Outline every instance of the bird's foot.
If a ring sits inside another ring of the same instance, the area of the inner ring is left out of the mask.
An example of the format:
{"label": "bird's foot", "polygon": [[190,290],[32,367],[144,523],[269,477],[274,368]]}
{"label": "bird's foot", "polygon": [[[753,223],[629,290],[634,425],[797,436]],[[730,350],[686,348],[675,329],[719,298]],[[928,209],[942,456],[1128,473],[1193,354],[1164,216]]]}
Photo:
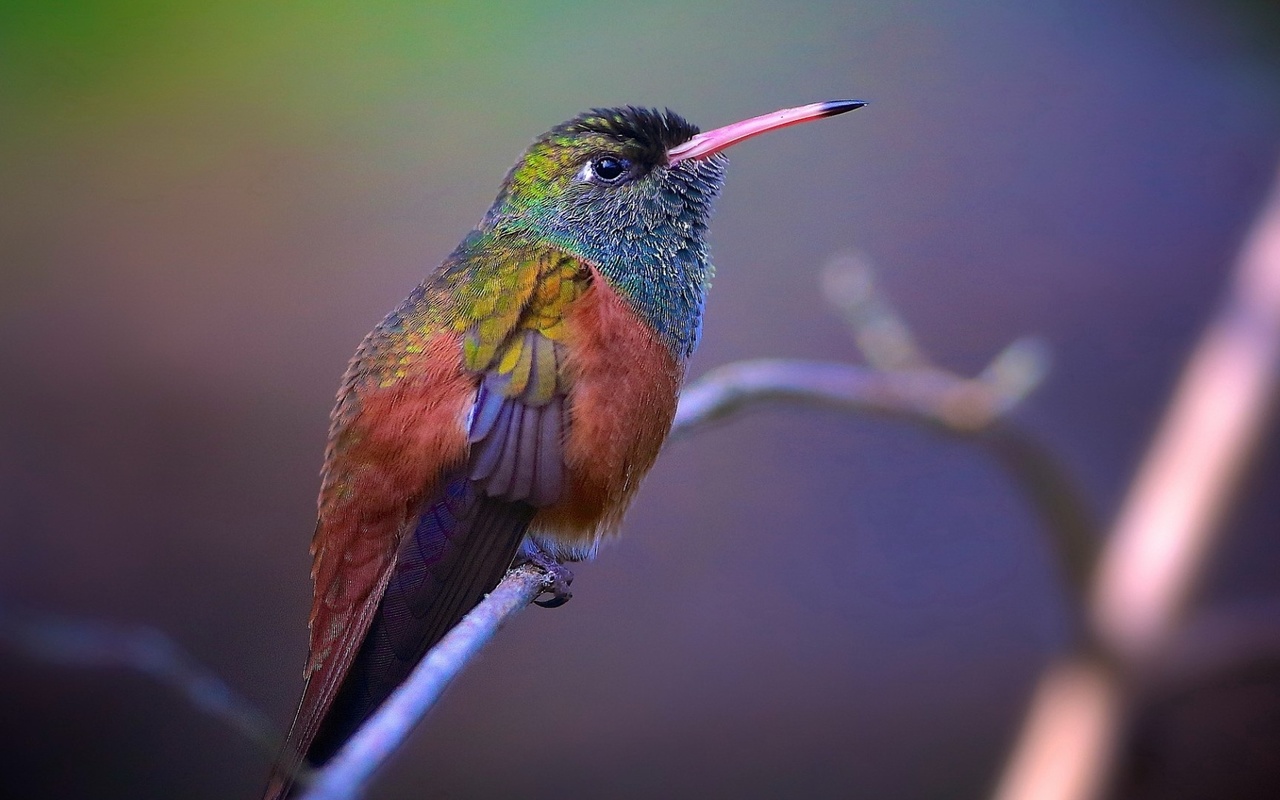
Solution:
{"label": "bird's foot", "polygon": [[545,594],[551,595],[547,600],[534,599],[534,603],[545,608],[554,608],[564,605],[572,596],[570,586],[574,578],[573,572],[563,564],[546,552],[538,545],[526,542],[526,547],[522,548],[518,562],[532,564],[547,574],[547,582],[543,592],[539,597]]}

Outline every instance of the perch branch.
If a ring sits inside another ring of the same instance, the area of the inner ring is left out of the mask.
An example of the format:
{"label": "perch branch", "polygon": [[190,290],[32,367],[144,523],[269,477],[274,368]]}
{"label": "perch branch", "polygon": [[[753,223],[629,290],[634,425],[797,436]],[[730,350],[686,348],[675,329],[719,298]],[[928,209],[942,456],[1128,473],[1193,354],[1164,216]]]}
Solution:
{"label": "perch branch", "polygon": [[326,765],[312,773],[309,790],[302,800],[341,800],[358,797],[372,776],[404,741],[417,723],[437,701],[446,687],[509,618],[532,602],[548,585],[548,575],[529,565],[511,570],[499,585],[431,650],[415,668],[409,677]]}
{"label": "perch branch", "polygon": [[[1220,532],[1223,513],[1266,422],[1275,393],[1280,357],[1280,180],[1279,176],[1242,252],[1226,302],[1204,332],[1188,362],[1164,418],[1130,488],[1098,566],[1089,611],[1089,645],[1048,671],[1036,692],[1026,724],[996,792],[998,800],[1088,800],[1105,789],[1133,678],[1169,646]],[[1071,709],[1094,709],[1090,714],[1071,713]]]}

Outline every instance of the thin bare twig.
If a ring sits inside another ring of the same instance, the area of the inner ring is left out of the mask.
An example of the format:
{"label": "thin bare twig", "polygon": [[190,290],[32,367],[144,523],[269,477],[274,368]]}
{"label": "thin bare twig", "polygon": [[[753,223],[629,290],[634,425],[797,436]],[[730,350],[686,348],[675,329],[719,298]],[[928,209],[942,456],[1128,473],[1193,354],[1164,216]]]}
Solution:
{"label": "thin bare twig", "polygon": [[680,437],[745,410],[748,406],[780,401],[818,405],[844,410],[876,413],[927,423],[955,433],[972,433],[986,427],[1020,399],[998,395],[979,380],[961,378],[939,370],[925,368],[890,372],[847,364],[786,359],[764,359],[738,362],[713,369],[682,392],[671,436]]}
{"label": "thin bare twig", "polygon": [[[964,378],[934,367],[888,370],[838,363],[775,359],[736,362],[710,371],[683,391],[671,436],[685,436],[757,406],[775,402],[802,403],[845,411],[878,414],[926,425],[942,433],[969,438],[989,451],[1036,509],[1043,522],[1066,583],[1078,605],[1083,605],[1099,544],[1098,528],[1074,482],[1054,457],[1035,438],[1011,422],[1006,415],[1037,385],[1043,359],[1040,346],[1031,340],[1021,340],[1006,348],[978,378]],[[911,362],[921,363],[917,354]],[[901,345],[892,348],[902,354]]]}
{"label": "thin bare twig", "polygon": [[64,618],[45,614],[20,613],[6,609],[0,612],[0,641],[11,649],[48,662],[80,667],[121,667],[136,670],[172,688],[196,707],[223,721],[273,755],[277,752],[283,739],[267,717],[251,703],[239,695],[214,672],[200,663],[163,632],[150,626]]}
{"label": "thin bare twig", "polygon": [[[1100,562],[1089,608],[1089,646],[1050,669],[1042,680],[1021,735],[997,789],[998,800],[1089,800],[1105,790],[1135,676],[1168,647],[1220,533],[1222,515],[1265,425],[1276,392],[1280,355],[1280,174],[1242,252],[1226,302],[1208,326],[1190,358],[1161,425],[1131,487]],[[1071,714],[1071,709],[1094,709],[1087,715]]]}
{"label": "thin bare twig", "polygon": [[511,570],[495,590],[448,633],[419,663],[409,677],[326,765],[312,773],[310,788],[302,800],[342,800],[359,796],[373,775],[403,742],[418,722],[437,701],[446,687],[509,618],[532,602],[548,585],[549,577],[540,570],[527,565]]}
{"label": "thin bare twig", "polygon": [[[1038,512],[1075,608],[1083,608],[1099,545],[1100,531],[1074,480],[1054,455],[1033,436],[1014,423],[1007,413],[1040,384],[1048,370],[1049,358],[1047,347],[1034,338],[1019,339],[1004,349],[976,379],[966,379],[937,367],[916,341],[910,327],[883,290],[868,256],[848,251],[831,258],[822,270],[822,289],[827,300],[846,320],[855,342],[870,365],[887,380],[896,374],[928,374],[957,387],[947,393],[953,397],[975,396],[985,399],[976,406],[987,413],[960,415],[949,413],[934,416],[944,432],[971,437],[994,457]],[[973,404],[951,402],[952,407],[973,408]]]}

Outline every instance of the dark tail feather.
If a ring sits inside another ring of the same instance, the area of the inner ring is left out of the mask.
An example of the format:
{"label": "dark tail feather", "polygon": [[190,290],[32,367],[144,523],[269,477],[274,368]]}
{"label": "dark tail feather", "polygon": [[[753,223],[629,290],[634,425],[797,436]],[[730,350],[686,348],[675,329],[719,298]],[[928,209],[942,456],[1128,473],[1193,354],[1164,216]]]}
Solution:
{"label": "dark tail feather", "polygon": [[441,498],[427,506],[414,533],[400,544],[395,569],[368,633],[334,703],[307,754],[313,765],[325,763],[406,677],[424,654],[498,583],[509,568],[535,511],[527,504],[499,501],[480,495],[469,481],[460,478],[447,486]]}
{"label": "dark tail feather", "polygon": [[[406,536],[399,546],[393,574],[360,649],[305,756],[314,767],[328,761],[406,677],[427,652],[499,583],[515,557],[535,510],[527,503],[498,500],[482,495],[472,482],[461,476],[450,482],[434,500],[426,503],[412,536]],[[291,797],[287,777],[276,776],[267,797]]]}

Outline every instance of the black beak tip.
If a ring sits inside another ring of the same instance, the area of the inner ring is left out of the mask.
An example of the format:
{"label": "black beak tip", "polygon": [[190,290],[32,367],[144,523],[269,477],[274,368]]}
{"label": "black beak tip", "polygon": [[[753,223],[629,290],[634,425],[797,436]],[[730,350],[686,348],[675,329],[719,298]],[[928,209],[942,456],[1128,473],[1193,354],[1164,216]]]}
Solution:
{"label": "black beak tip", "polygon": [[857,109],[867,105],[866,101],[846,100],[825,101],[823,111],[823,117],[833,116]]}

